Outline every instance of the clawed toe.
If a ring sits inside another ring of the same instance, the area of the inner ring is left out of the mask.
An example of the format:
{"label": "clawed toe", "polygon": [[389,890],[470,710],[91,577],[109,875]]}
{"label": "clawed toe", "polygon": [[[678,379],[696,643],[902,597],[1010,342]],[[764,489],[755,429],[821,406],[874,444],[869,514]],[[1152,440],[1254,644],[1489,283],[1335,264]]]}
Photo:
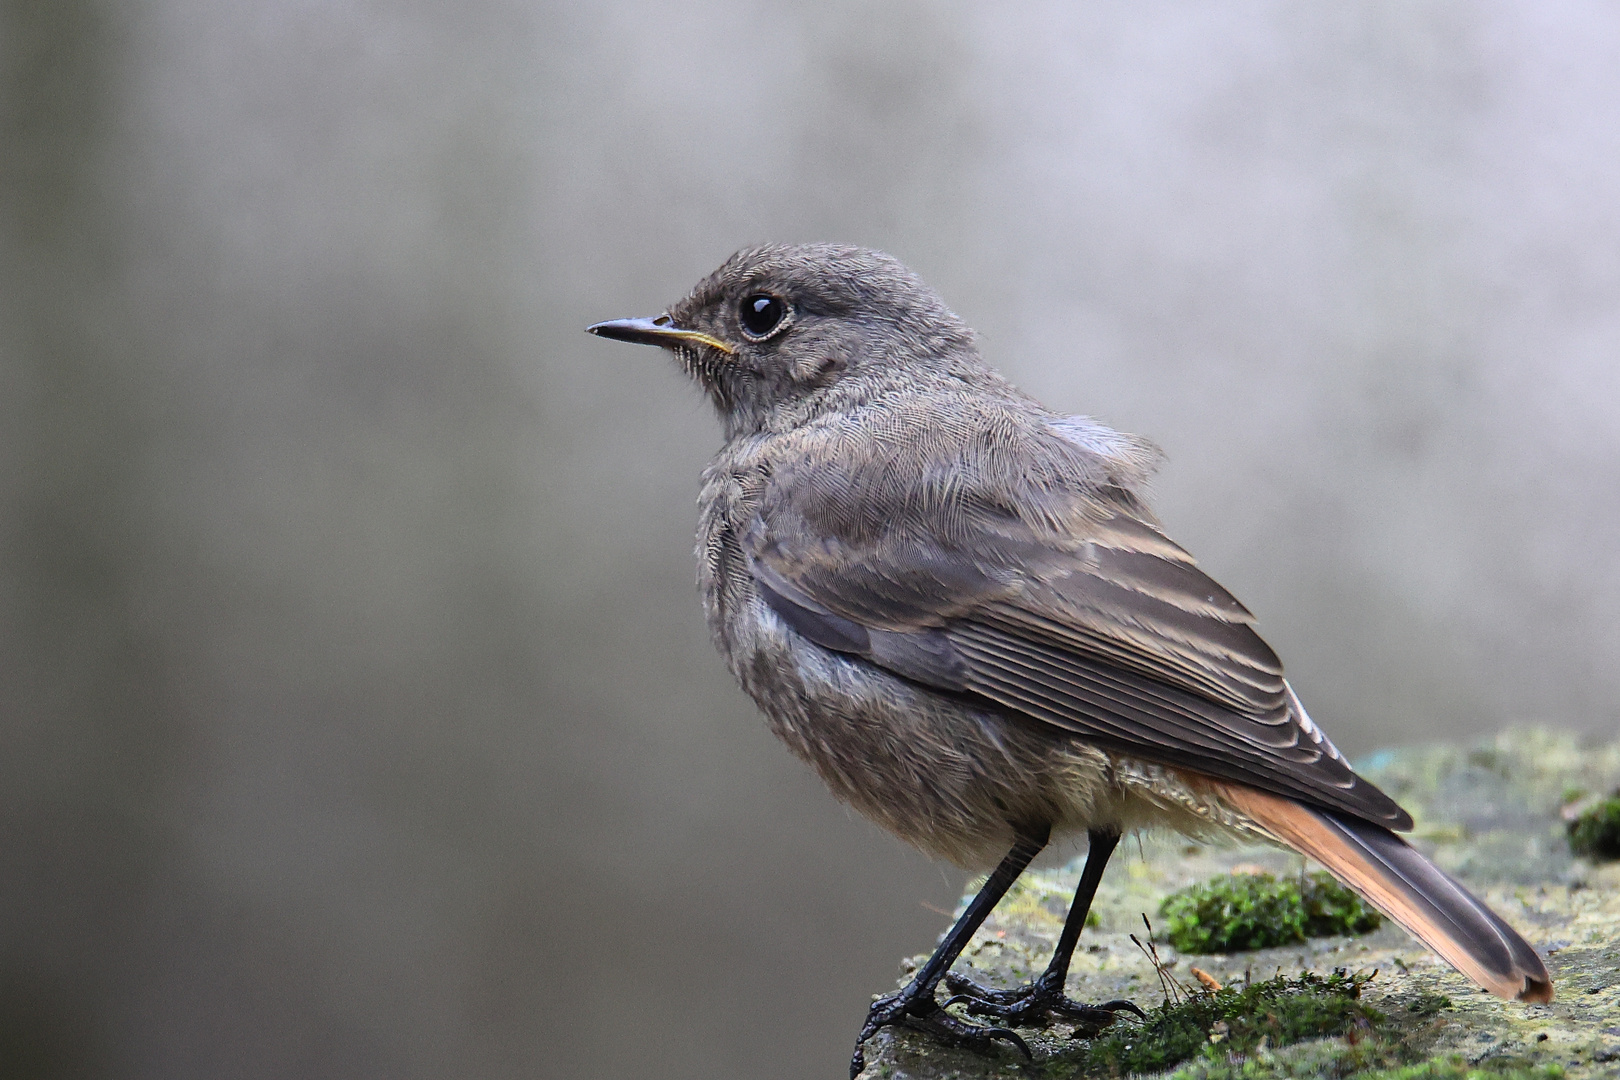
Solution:
{"label": "clawed toe", "polygon": [[1008,1005],[1016,1003],[1022,993],[1018,990],[1007,990],[987,987],[952,971],[945,974],[943,982],[954,996],[946,1002],[946,1006],[963,1002]]}
{"label": "clawed toe", "polygon": [[1025,1040],[1010,1028],[975,1024],[951,1014],[938,1004],[932,993],[909,986],[904,990],[879,999],[871,1006],[867,1020],[858,1038],[851,1064],[850,1076],[852,1080],[865,1068],[864,1043],[885,1026],[902,1026],[928,1034],[949,1045],[985,1053],[999,1040],[1013,1045],[1030,1061],[1034,1056]]}
{"label": "clawed toe", "polygon": [[974,1024],[960,1019],[943,1009],[926,1017],[908,1017],[903,1021],[904,1025],[930,1034],[953,1045],[983,1053],[991,1050],[995,1041],[1000,1040],[1012,1044],[1029,1060],[1033,1060],[1033,1054],[1024,1039],[1011,1029]]}
{"label": "clawed toe", "polygon": [[1046,1026],[1052,1016],[1073,1022],[1083,1028],[1094,1031],[1110,1025],[1119,1011],[1128,1011],[1145,1020],[1142,1011],[1129,1001],[1116,1000],[1095,1006],[1075,1002],[1063,993],[1061,987],[1043,980],[1012,990],[988,988],[955,973],[947,973],[944,981],[953,994],[945,1005],[961,1004],[970,1014],[997,1018],[1013,1026],[1029,1028]]}

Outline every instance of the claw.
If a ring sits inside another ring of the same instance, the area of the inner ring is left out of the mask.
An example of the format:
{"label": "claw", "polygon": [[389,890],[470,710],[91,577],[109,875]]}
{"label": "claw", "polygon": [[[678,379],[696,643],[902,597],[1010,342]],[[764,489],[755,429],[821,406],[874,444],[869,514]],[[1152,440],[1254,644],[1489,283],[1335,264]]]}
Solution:
{"label": "claw", "polygon": [[935,1035],[945,1041],[951,1042],[984,1052],[988,1051],[992,1042],[998,1039],[1006,1041],[1017,1047],[1029,1061],[1033,1061],[1033,1054],[1025,1041],[1013,1030],[1001,1027],[985,1027],[967,1022],[941,1010],[922,1018],[908,1016],[899,1021],[906,1026]]}
{"label": "claw", "polygon": [[[865,1068],[864,1043],[884,1027],[895,1025],[908,1027],[931,1035],[950,1044],[988,1052],[996,1039],[1011,1044],[1029,1061],[1034,1061],[1033,1052],[1023,1038],[1010,1028],[982,1026],[948,1013],[931,995],[914,986],[874,1002],[858,1038],[851,1062],[850,1078],[854,1080]],[[970,995],[959,995],[946,1002],[944,1006],[960,1003],[974,1004],[978,1000]]]}
{"label": "claw", "polygon": [[1003,1028],[983,1028],[983,1035],[976,1037],[984,1040],[988,1044],[991,1040],[1000,1039],[1010,1042],[1020,1050],[1027,1061],[1033,1062],[1033,1054],[1024,1039],[1011,1029]]}
{"label": "claw", "polygon": [[971,1015],[994,1017],[1016,1027],[1042,1027],[1054,1016],[1075,1022],[1089,1029],[1098,1030],[1111,1024],[1117,1011],[1129,1011],[1141,1019],[1146,1019],[1141,1010],[1130,1001],[1116,1000],[1095,1007],[1070,1000],[1057,981],[1045,978],[1014,990],[1004,990],[985,987],[953,972],[945,976],[946,987],[955,993],[945,1004],[960,1005]]}

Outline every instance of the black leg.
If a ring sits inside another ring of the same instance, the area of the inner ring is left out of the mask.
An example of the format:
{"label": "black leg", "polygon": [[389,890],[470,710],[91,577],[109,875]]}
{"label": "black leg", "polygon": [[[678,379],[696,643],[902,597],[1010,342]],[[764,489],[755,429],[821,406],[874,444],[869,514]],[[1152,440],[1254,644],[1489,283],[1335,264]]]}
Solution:
{"label": "black leg", "polygon": [[943,1011],[934,995],[936,986],[999,900],[1046,844],[1050,827],[1039,826],[1019,833],[1014,845],[924,965],[903,989],[874,1001],[858,1038],[849,1074],[852,1080],[865,1068],[863,1043],[885,1026],[902,1024],[932,1033],[950,1043],[984,1049],[996,1038],[1016,1044],[1029,1057],[1028,1047],[1018,1035],[1006,1028],[969,1024]]}
{"label": "black leg", "polygon": [[1048,1015],[1056,1015],[1090,1028],[1100,1028],[1112,1022],[1115,1011],[1126,1010],[1141,1016],[1140,1010],[1130,1002],[1118,1000],[1091,1007],[1071,1000],[1064,994],[1069,965],[1107,863],[1120,838],[1114,830],[1092,830],[1089,835],[1088,856],[1055,951],[1046,971],[1030,985],[1014,990],[999,990],[983,987],[960,975],[945,975],[947,986],[955,996],[945,1004],[964,1002],[969,1013],[999,1018],[1010,1025],[1024,1027],[1044,1026]]}

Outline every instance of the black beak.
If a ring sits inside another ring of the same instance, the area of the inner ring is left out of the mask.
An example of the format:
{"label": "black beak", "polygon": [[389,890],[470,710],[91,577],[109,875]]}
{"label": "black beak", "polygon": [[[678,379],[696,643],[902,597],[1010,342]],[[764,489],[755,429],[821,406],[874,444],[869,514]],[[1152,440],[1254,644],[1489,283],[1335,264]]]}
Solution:
{"label": "black beak", "polygon": [[732,347],[709,335],[676,327],[668,313],[654,318],[637,318],[606,321],[586,327],[588,333],[612,339],[671,348],[687,344],[706,345],[728,354],[735,352]]}

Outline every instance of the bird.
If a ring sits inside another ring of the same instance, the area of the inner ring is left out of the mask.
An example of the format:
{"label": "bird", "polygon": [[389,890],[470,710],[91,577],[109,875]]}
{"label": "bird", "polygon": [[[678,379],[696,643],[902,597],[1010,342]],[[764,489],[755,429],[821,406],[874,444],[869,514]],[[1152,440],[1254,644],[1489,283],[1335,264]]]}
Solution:
{"label": "bird", "polygon": [[[1124,1000],[1090,1005],[1066,997],[1068,966],[1105,867],[1122,834],[1164,828],[1198,839],[1260,838],[1306,855],[1485,989],[1505,999],[1550,1002],[1554,984],[1534,948],[1488,906],[1396,835],[1413,827],[1411,815],[1356,771],[1307,712],[1249,611],[1165,533],[1144,492],[1162,456],[1152,443],[1086,416],[1054,412],[1017,388],[982,357],[974,332],[914,273],[892,255],[854,246],[765,244],[739,250],[662,315],[591,324],[592,335],[665,348],[715,407],[724,443],[701,475],[696,550],[699,588],[713,642],[777,736],[848,806],[928,854],[989,877],[905,987],[874,999],[856,1042],[849,1076],[863,1072],[867,1039],[896,1024],[981,1052],[1002,1041],[1030,1054],[1018,1032],[1061,1017],[1094,1032],[1136,1006]],[[977,928],[1048,843],[1085,834],[1088,849],[1079,884],[1048,968],[1022,988],[987,989],[949,970]]]}

